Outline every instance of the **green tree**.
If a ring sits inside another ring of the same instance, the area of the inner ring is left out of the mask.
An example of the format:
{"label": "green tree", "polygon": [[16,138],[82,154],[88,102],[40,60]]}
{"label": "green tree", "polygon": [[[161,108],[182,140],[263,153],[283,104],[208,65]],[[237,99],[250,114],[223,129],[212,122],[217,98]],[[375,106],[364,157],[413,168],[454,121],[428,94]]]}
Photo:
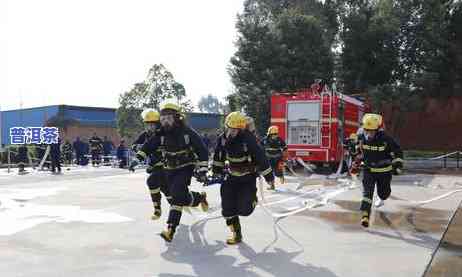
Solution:
{"label": "green tree", "polygon": [[397,12],[397,8],[394,0],[380,0],[378,1],[346,1],[342,16],[341,17],[343,27],[340,33],[340,37],[342,41],[342,46],[341,60],[342,68],[340,76],[346,93],[361,93],[366,92],[369,86],[376,86],[382,84],[393,83],[396,79],[396,74],[400,59],[400,45],[399,41],[400,27],[400,18]]}
{"label": "green tree", "polygon": [[[230,108],[238,103],[244,109],[246,113],[255,118],[257,127],[260,133],[264,132],[269,125],[270,97],[272,91],[291,91],[309,86],[315,79],[320,78],[330,81],[333,76],[333,58],[331,47],[334,41],[334,36],[332,31],[334,24],[328,24],[323,12],[327,6],[317,1],[287,1],[265,0],[247,0],[244,4],[244,10],[242,14],[238,15],[237,28],[239,35],[236,44],[238,49],[230,61],[231,65],[229,70],[237,96],[229,99],[235,102],[229,104]],[[330,3],[334,1],[326,1]]]}
{"label": "green tree", "polygon": [[147,77],[143,82],[136,83],[129,91],[124,93],[119,96],[119,107],[117,110],[117,127],[121,136],[129,140],[133,140],[143,128],[143,124],[140,115],[141,111],[146,108],[153,108],[158,110],[161,103],[167,99],[173,99],[177,104],[181,105],[185,112],[190,112],[193,108],[190,100],[186,99],[186,92],[184,86],[175,80],[172,73],[167,70],[162,64],[155,64],[149,69]]}

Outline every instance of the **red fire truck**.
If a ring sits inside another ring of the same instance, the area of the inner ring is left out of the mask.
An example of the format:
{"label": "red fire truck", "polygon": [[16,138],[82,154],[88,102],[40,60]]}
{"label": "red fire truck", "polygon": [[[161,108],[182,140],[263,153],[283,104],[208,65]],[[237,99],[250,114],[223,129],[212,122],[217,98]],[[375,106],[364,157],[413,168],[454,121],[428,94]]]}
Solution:
{"label": "red fire truck", "polygon": [[271,125],[275,125],[279,127],[280,136],[285,140],[288,146],[289,158],[295,160],[302,160],[318,166],[329,166],[333,169],[337,167],[344,153],[343,148],[343,140],[351,134],[356,132],[360,125],[360,121],[364,112],[364,104],[355,98],[339,93],[325,85],[314,84],[310,88],[291,93],[273,93],[271,100]]}

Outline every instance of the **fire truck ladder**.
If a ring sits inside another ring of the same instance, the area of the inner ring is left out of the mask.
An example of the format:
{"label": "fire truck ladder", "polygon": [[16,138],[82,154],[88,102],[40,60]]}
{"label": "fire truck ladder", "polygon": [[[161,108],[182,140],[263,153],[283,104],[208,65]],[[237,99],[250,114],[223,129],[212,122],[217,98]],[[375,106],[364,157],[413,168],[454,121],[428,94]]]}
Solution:
{"label": "fire truck ladder", "polygon": [[[324,89],[321,94],[321,148],[330,148],[331,146],[331,139],[332,141],[331,134],[332,112],[332,93],[328,89]],[[325,139],[329,142],[328,143],[327,145],[324,143]]]}

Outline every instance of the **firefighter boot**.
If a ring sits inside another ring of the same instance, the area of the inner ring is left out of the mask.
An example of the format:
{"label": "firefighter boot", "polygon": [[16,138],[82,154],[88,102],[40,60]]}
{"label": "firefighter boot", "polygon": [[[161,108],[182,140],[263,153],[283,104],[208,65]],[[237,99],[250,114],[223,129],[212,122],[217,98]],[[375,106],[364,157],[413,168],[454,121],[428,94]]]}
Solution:
{"label": "firefighter boot", "polygon": [[369,227],[369,213],[366,211],[364,211],[362,212],[361,225],[366,228]]}
{"label": "firefighter boot", "polygon": [[232,224],[228,225],[231,231],[231,235],[226,241],[227,244],[230,245],[234,245],[239,243],[242,242],[242,236],[240,223],[238,217],[235,217]]}
{"label": "firefighter boot", "polygon": [[152,216],[151,217],[152,220],[158,220],[161,216],[162,213],[160,203],[155,202],[153,203],[154,205],[154,211]]}
{"label": "firefighter boot", "polygon": [[207,200],[207,197],[206,192],[201,192],[200,194],[201,198],[200,205],[203,212],[207,212],[209,208],[209,204]]}
{"label": "firefighter boot", "polygon": [[268,183],[269,185],[269,187],[267,187],[267,190],[275,190],[275,182],[273,181]]}
{"label": "firefighter boot", "polygon": [[161,232],[160,236],[167,242],[172,242],[176,227],[172,225],[168,225],[168,226],[167,230]]}

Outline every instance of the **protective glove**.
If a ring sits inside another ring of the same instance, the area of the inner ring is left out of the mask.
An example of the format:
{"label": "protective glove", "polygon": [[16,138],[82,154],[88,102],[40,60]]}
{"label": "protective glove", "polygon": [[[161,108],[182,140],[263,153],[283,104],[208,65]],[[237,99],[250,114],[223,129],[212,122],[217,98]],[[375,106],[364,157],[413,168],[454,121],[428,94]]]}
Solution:
{"label": "protective glove", "polygon": [[150,164],[146,169],[146,173],[151,174],[154,170],[154,166],[153,168]]}
{"label": "protective glove", "polygon": [[140,163],[138,159],[134,159],[130,162],[129,169],[128,167],[129,171],[134,172],[135,172],[135,167]]}
{"label": "protective glove", "polygon": [[398,175],[402,174],[403,163],[400,161],[396,162],[392,164],[393,169],[393,173],[394,175]]}
{"label": "protective glove", "polygon": [[206,183],[208,181],[207,176],[208,168],[204,166],[203,166],[196,170],[195,178],[196,176],[197,181],[201,182],[202,183]]}

